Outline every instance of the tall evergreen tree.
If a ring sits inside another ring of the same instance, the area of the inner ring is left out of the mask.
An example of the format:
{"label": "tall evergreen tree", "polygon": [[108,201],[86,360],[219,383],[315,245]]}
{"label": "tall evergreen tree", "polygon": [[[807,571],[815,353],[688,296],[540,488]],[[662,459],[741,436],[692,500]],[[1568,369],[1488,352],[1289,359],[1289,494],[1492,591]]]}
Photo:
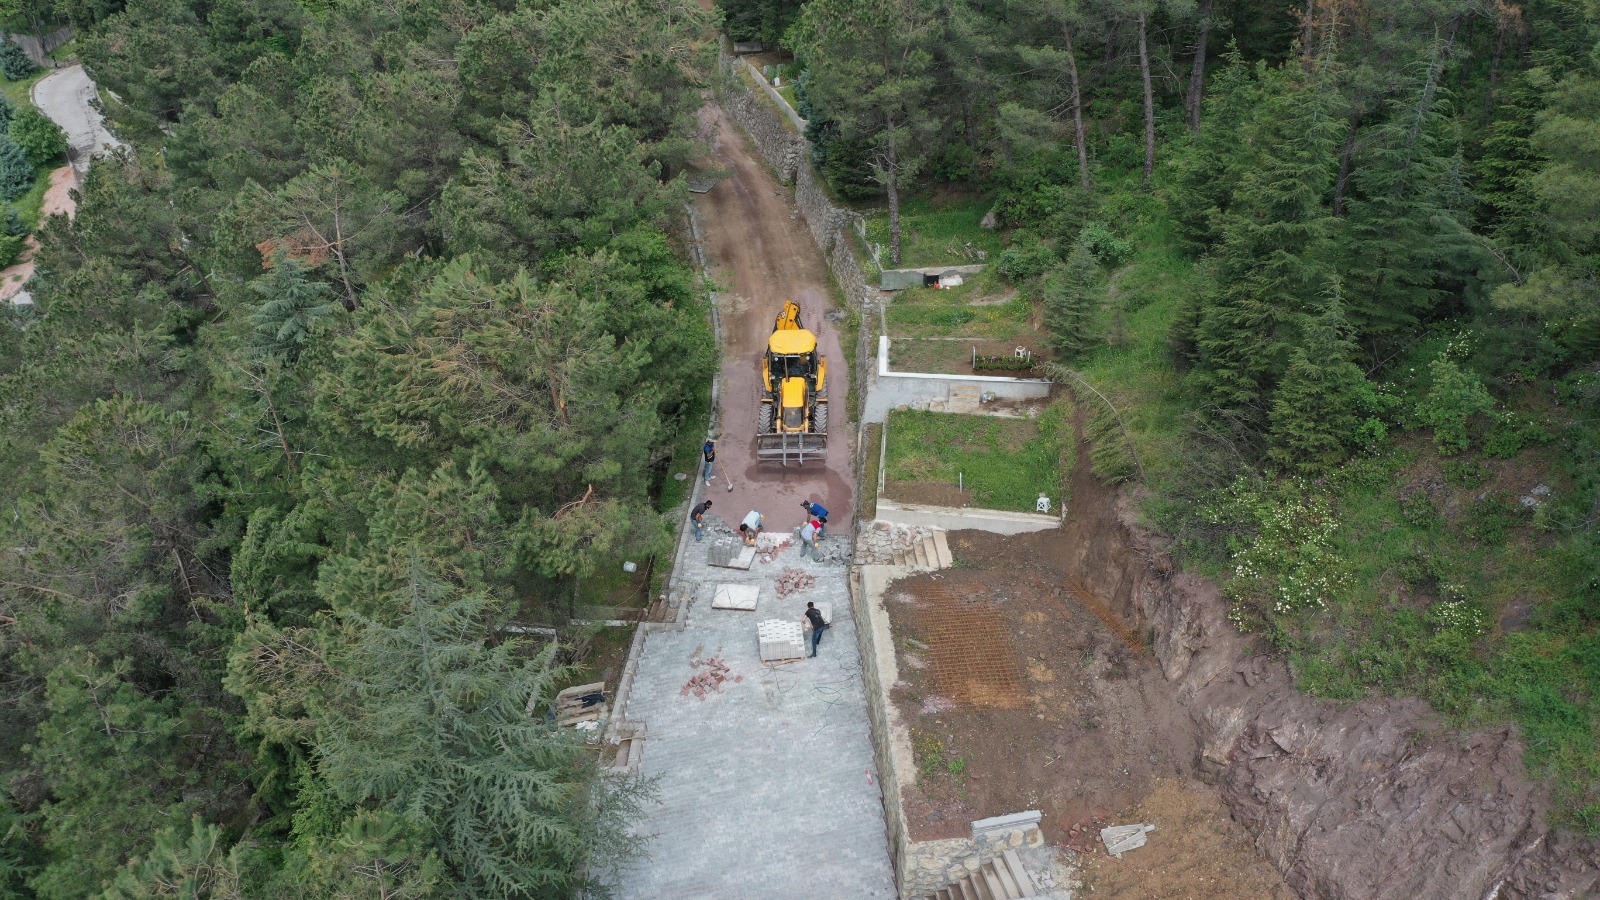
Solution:
{"label": "tall evergreen tree", "polygon": [[1320,316],[1306,326],[1304,343],[1292,351],[1289,367],[1272,398],[1268,455],[1280,468],[1311,473],[1326,471],[1345,459],[1355,440],[1360,419],[1359,402],[1366,379],[1362,370],[1351,361],[1355,348],[1336,295],[1330,298]]}
{"label": "tall evergreen tree", "polygon": [[1051,347],[1062,361],[1073,360],[1090,349],[1098,342],[1091,329],[1102,292],[1099,264],[1086,243],[1080,240],[1074,246],[1065,263],[1046,275],[1041,285],[1043,316]]}
{"label": "tall evergreen tree", "polygon": [[344,610],[339,616],[348,636],[337,639],[329,658],[339,677],[318,718],[317,757],[319,772],[340,802],[353,809],[375,803],[401,812],[421,825],[465,897],[548,898],[579,895],[586,883],[583,862],[594,861],[598,872],[627,848],[621,816],[637,795],[637,786],[609,782],[572,732],[547,724],[535,713],[548,702],[563,671],[555,662],[559,648],[554,642],[529,655],[516,640],[487,645],[493,609],[487,597],[453,590],[428,572],[419,558],[407,586],[393,603],[398,615],[390,622]]}

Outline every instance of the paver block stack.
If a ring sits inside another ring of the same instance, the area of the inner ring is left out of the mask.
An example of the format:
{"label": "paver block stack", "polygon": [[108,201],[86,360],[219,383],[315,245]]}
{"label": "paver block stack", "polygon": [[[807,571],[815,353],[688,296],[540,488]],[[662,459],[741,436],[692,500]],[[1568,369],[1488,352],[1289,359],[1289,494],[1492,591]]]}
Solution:
{"label": "paver block stack", "polygon": [[816,580],[814,576],[807,573],[801,569],[786,566],[776,580],[776,588],[779,598],[783,598],[813,586]]}
{"label": "paver block stack", "polygon": [[792,538],[773,535],[763,534],[759,540],[756,549],[758,558],[764,563],[772,563],[785,550],[793,546]]}
{"label": "paver block stack", "polygon": [[801,624],[797,621],[770,619],[758,623],[757,630],[760,657],[763,662],[768,662],[800,658],[804,656],[804,638]]}

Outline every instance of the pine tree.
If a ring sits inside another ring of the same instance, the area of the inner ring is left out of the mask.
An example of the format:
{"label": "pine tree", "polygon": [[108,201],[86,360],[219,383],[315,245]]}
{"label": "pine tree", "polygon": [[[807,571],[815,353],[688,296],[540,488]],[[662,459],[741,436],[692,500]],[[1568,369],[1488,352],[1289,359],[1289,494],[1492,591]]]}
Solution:
{"label": "pine tree", "polygon": [[1311,473],[1328,470],[1346,458],[1349,446],[1353,445],[1360,417],[1358,407],[1365,379],[1363,371],[1351,361],[1355,348],[1336,295],[1328,301],[1323,313],[1306,327],[1304,343],[1293,351],[1290,365],[1275,393],[1270,416],[1269,457],[1282,468]]}
{"label": "pine tree", "polygon": [[11,140],[9,136],[0,135],[0,199],[15,201],[28,191],[32,186],[35,178],[35,167],[24,150]]}
{"label": "pine tree", "polygon": [[487,644],[492,604],[486,596],[453,589],[431,574],[417,558],[407,586],[393,599],[399,615],[388,622],[341,610],[339,632],[327,635],[338,683],[320,710],[316,752],[319,773],[339,801],[352,808],[373,803],[422,823],[456,885],[469,897],[559,897],[579,894],[587,877],[626,847],[621,814],[637,794],[633,786],[612,784],[601,774],[596,760],[570,732],[545,723],[539,714],[565,670],[555,663],[560,647],[553,643],[533,652],[514,640]]}
{"label": "pine tree", "polygon": [[279,356],[291,361],[297,357],[308,340],[312,324],[317,320],[333,313],[336,309],[328,283],[311,280],[304,264],[279,251],[269,273],[251,281],[248,287],[264,301],[252,313],[250,319],[258,345],[266,353]]}
{"label": "pine tree", "polygon": [[1098,262],[1086,243],[1080,239],[1075,245],[1065,264],[1054,269],[1042,280],[1041,291],[1044,323],[1049,333],[1049,341],[1059,360],[1068,361],[1077,358],[1094,346],[1097,341],[1091,330],[1095,312],[1102,295]]}
{"label": "pine tree", "polygon": [[1196,366],[1188,378],[1203,400],[1254,438],[1266,429],[1270,393],[1289,365],[1292,348],[1300,339],[1299,328],[1329,278],[1323,258],[1332,220],[1326,201],[1336,122],[1327,113],[1335,98],[1328,80],[1316,77],[1298,84],[1283,72],[1263,73],[1263,99],[1241,142],[1263,154],[1245,170],[1229,210],[1223,217],[1223,240],[1209,260],[1210,283],[1194,331]]}

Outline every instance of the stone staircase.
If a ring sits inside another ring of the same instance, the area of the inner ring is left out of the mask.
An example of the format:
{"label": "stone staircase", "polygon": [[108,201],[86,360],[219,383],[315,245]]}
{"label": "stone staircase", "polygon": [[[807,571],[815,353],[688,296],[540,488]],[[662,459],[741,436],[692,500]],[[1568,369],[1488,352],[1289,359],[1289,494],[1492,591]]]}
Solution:
{"label": "stone staircase", "polygon": [[955,883],[928,896],[927,900],[1016,900],[1020,898],[1041,897],[1024,868],[1015,851],[1007,849],[1000,856],[983,864],[975,871]]}
{"label": "stone staircase", "polygon": [[931,535],[920,540],[911,542],[909,547],[898,547],[892,551],[894,565],[931,571],[951,567],[952,559],[945,531],[934,531]]}

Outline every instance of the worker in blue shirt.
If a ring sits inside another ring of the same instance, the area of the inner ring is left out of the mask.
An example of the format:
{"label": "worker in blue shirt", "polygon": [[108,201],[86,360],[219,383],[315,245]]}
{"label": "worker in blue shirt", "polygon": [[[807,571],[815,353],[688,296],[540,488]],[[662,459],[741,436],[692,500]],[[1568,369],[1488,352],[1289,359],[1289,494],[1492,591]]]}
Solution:
{"label": "worker in blue shirt", "polygon": [[819,539],[823,536],[823,532],[828,519],[828,510],[819,504],[803,499],[802,504],[808,515],[815,519],[818,523],[817,538]]}

